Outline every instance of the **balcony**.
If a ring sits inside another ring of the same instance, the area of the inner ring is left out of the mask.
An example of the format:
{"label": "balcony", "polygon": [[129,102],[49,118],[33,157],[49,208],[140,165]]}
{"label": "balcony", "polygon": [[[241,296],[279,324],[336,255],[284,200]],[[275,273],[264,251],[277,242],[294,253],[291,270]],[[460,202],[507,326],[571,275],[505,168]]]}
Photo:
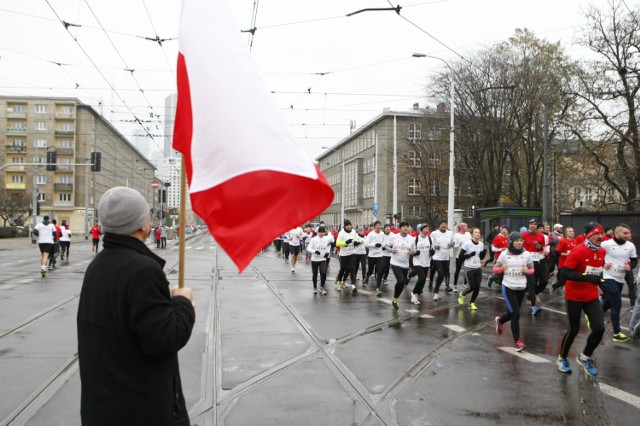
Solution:
{"label": "balcony", "polygon": [[55,114],[55,118],[58,119],[73,119],[75,118],[74,113],[73,111],[69,112],[65,112],[56,110]]}
{"label": "balcony", "polygon": [[73,184],[71,183],[54,183],[54,191],[72,191],[73,189]]}
{"label": "balcony", "polygon": [[7,128],[6,133],[10,135],[26,135],[26,128]]}
{"label": "balcony", "polygon": [[26,153],[26,147],[24,146],[10,145],[6,145],[5,151],[8,153]]}
{"label": "balcony", "polygon": [[57,154],[62,155],[73,155],[74,153],[74,149],[72,148],[64,148],[56,147],[56,150]]}
{"label": "balcony", "polygon": [[75,132],[74,130],[55,130],[55,136],[72,136],[76,133]]}
{"label": "balcony", "polygon": [[26,188],[26,184],[24,183],[11,183],[7,182],[5,186],[6,189],[11,190],[25,190]]}
{"label": "balcony", "polygon": [[7,111],[7,118],[21,118],[26,119],[27,117],[27,113],[23,111],[22,112],[16,111],[14,111],[10,108],[8,108]]}
{"label": "balcony", "polygon": [[72,208],[74,207],[74,203],[71,201],[55,201],[53,204],[54,207],[61,207]]}

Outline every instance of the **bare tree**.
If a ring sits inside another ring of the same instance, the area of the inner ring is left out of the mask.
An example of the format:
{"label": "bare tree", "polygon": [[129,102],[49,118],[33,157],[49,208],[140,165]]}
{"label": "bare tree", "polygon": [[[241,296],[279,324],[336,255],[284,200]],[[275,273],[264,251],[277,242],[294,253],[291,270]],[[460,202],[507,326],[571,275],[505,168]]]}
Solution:
{"label": "bare tree", "polygon": [[21,217],[28,212],[29,208],[28,202],[22,193],[16,192],[9,192],[5,190],[0,191],[0,217],[3,221],[3,226],[7,226],[7,222],[12,225],[15,218]]}

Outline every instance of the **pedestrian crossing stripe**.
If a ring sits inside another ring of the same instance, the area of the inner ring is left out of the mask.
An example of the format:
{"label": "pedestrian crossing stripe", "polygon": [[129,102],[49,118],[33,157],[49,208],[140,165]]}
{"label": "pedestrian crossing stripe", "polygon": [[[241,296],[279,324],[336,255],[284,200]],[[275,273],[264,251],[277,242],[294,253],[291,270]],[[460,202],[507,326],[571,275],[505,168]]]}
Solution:
{"label": "pedestrian crossing stripe", "polygon": [[499,347],[497,348],[511,355],[514,355],[521,358],[533,363],[547,363],[552,362],[547,359],[525,352],[516,352],[513,347],[509,346],[507,347]]}
{"label": "pedestrian crossing stripe", "polygon": [[601,382],[600,381],[599,386],[601,391],[607,395],[620,400],[629,404],[637,408],[640,408],[640,398],[630,393],[621,390]]}

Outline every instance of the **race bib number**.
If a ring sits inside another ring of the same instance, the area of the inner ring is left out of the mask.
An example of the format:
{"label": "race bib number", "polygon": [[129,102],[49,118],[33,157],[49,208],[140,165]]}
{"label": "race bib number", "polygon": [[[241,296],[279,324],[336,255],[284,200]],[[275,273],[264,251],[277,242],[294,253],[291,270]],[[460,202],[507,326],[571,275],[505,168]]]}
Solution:
{"label": "race bib number", "polygon": [[616,265],[612,265],[612,266],[608,271],[608,273],[615,277],[624,278],[624,275],[625,277],[627,271],[624,266]]}
{"label": "race bib number", "polygon": [[448,252],[449,250],[449,246],[447,245],[442,245],[444,246],[440,246],[439,251],[442,252]]}
{"label": "race bib number", "polygon": [[478,256],[476,255],[468,259],[469,261],[469,266],[475,268],[475,267],[479,267],[481,266],[481,262]]}
{"label": "race bib number", "polygon": [[543,254],[539,252],[532,252],[530,253],[532,261],[537,262],[538,262],[544,258]]}
{"label": "race bib number", "polygon": [[585,274],[599,275],[602,274],[603,268],[601,267],[595,267],[587,265],[585,269]]}
{"label": "race bib number", "polygon": [[504,274],[506,277],[515,278],[519,278],[524,277],[525,273],[520,269],[508,269],[508,270],[504,272]]}

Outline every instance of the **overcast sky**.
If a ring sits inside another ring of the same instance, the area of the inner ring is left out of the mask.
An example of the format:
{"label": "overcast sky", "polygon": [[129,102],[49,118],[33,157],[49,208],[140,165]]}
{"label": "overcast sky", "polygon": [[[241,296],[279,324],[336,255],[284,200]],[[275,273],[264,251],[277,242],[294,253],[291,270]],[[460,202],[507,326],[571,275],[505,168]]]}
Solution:
{"label": "overcast sky", "polygon": [[[251,41],[248,33],[239,35],[251,46],[251,54],[300,145],[312,158],[322,152],[321,147],[333,145],[348,135],[351,120],[359,128],[387,107],[396,110],[407,110],[416,102],[434,107],[436,102],[424,96],[428,75],[443,66],[439,60],[410,57],[416,51],[451,60],[508,39],[517,28],[528,28],[541,38],[562,43],[573,58],[579,58],[586,53],[574,46],[575,36],[584,22],[583,12],[589,5],[606,6],[606,0],[458,0],[391,2],[403,6],[399,16],[393,11],[366,12],[347,17],[349,13],[365,8],[392,7],[386,0],[233,0],[228,2],[234,12],[238,29],[251,29],[254,4],[258,5],[255,17],[256,31]],[[99,110],[127,136],[146,132],[130,122],[135,117],[150,121],[145,124],[152,135],[162,135],[164,97],[175,91],[175,68],[178,45],[177,38],[181,2],[165,0],[31,0],[18,2],[5,0],[0,3],[0,93],[4,95],[74,96]],[[638,2],[626,0],[628,7],[634,7]],[[162,136],[155,138],[158,145],[162,145]],[[61,21],[69,23],[67,31]]]}

